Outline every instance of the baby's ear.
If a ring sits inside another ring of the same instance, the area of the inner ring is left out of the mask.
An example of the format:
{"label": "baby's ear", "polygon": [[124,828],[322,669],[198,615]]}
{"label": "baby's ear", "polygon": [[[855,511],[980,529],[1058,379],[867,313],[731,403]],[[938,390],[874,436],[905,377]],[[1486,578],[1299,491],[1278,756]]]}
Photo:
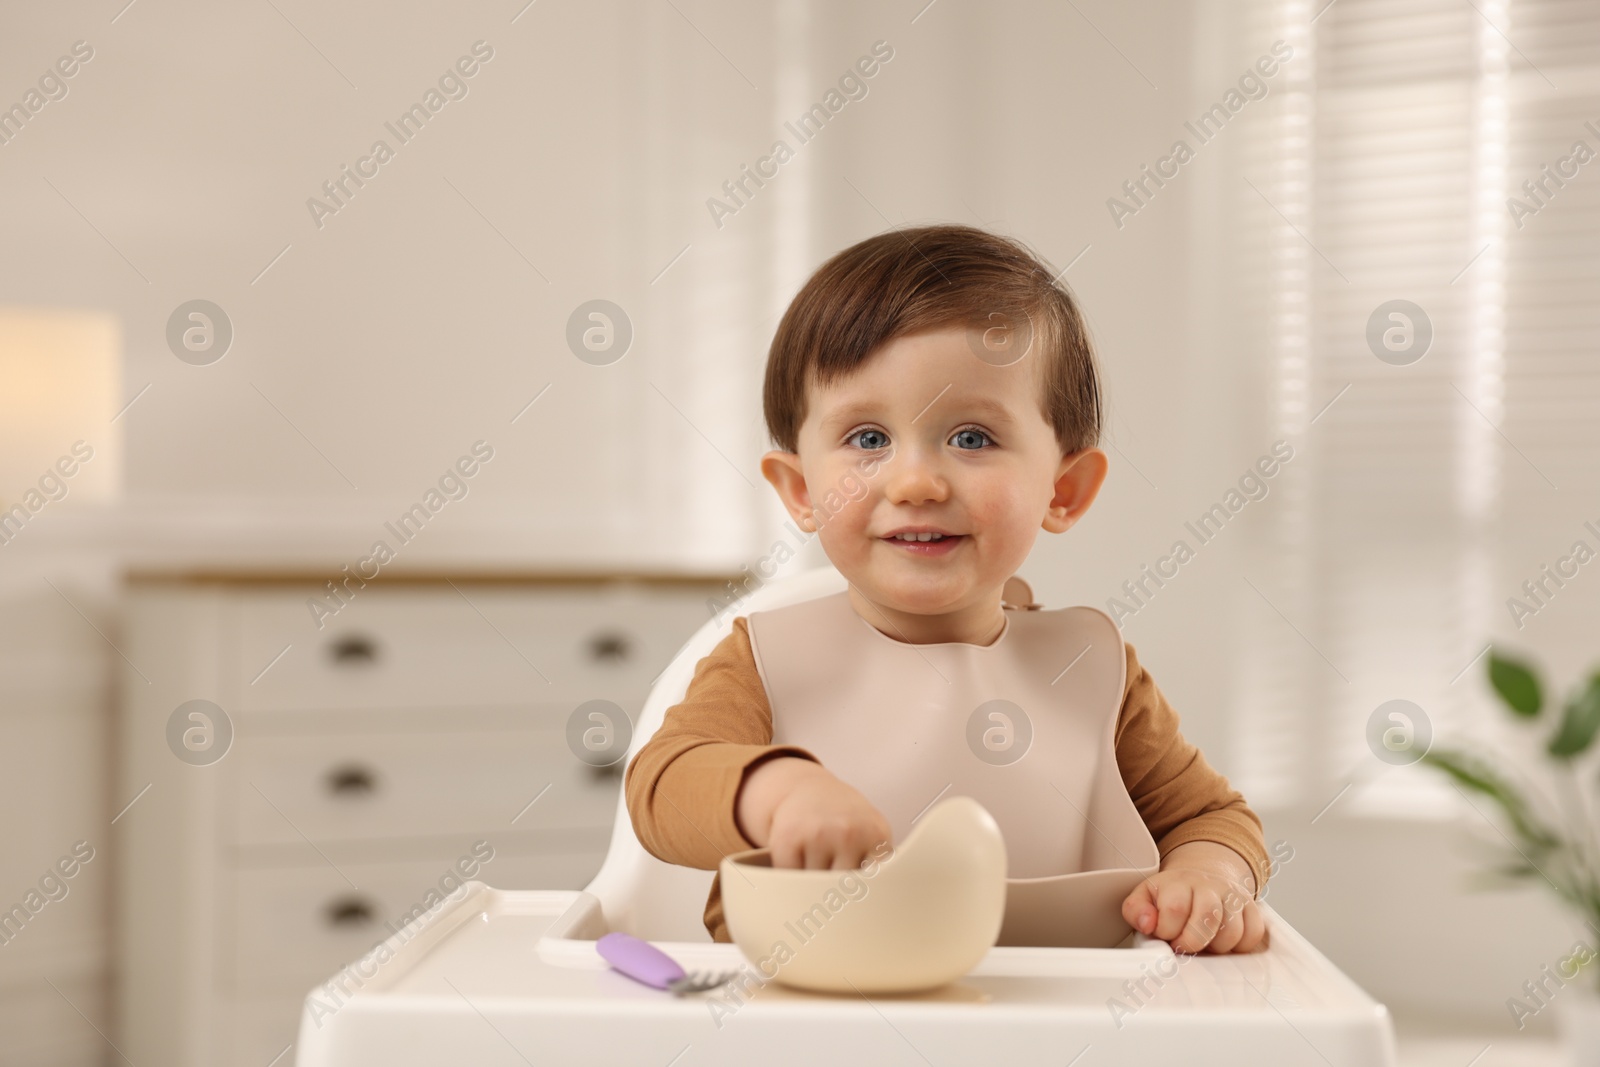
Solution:
{"label": "baby's ear", "polygon": [[804,531],[815,529],[812,505],[804,477],[799,457],[796,453],[774,450],[764,454],[760,464],[762,474],[773,486],[786,509]]}
{"label": "baby's ear", "polygon": [[1106,454],[1097,448],[1086,448],[1063,457],[1055,474],[1054,493],[1042,523],[1043,529],[1055,533],[1066,532],[1085,514],[1097,495],[1108,473],[1108,460]]}

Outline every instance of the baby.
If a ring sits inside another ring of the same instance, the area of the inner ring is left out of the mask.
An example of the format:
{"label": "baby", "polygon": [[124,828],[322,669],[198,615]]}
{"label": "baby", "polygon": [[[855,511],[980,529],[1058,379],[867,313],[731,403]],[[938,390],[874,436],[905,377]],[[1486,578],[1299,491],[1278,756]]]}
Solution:
{"label": "baby", "polygon": [[[919,813],[895,788],[938,759],[971,761],[973,778],[961,789],[995,811],[1007,841],[1009,877],[1074,873],[1077,859],[1100,827],[1076,783],[1103,769],[1124,809],[1130,799],[1160,854],[1120,905],[1125,923],[1184,952],[1248,952],[1264,945],[1264,922],[1256,903],[1270,868],[1258,817],[1178,730],[1178,717],[1109,620],[1092,609],[1071,609],[1101,628],[1083,651],[1018,644],[1043,631],[1015,617],[1038,607],[1016,574],[1041,530],[1062,534],[1086,514],[1106,476],[1098,371],[1078,309],[1051,269],[1014,241],[966,226],[940,225],[882,233],[846,249],[821,266],[791,303],[777,330],[766,367],[764,408],[775,450],[762,457],[761,470],[801,528],[818,533],[824,552],[849,584],[812,642],[836,661],[814,662],[786,647],[807,632],[765,623],[763,616],[795,620],[792,607],[735,618],[732,631],[698,664],[686,695],[628,766],[624,791],[637,837],[663,861],[711,870],[729,853],[768,846],[775,867],[854,870]],[[1015,802],[1025,779],[986,765],[970,726],[974,704],[943,707],[940,693],[984,693],[1001,651],[1038,678],[1019,681],[1051,703],[1031,710],[1034,766],[1067,803]],[[969,690],[931,688],[932,698],[861,702],[861,678],[895,655],[907,664],[915,653],[946,682],[973,663]],[[703,918],[714,940],[730,941],[715,881]],[[795,720],[837,716],[837,742],[819,756],[826,734]],[[1072,680],[1071,657],[1102,646]],[[916,797],[931,804],[937,782]]]}

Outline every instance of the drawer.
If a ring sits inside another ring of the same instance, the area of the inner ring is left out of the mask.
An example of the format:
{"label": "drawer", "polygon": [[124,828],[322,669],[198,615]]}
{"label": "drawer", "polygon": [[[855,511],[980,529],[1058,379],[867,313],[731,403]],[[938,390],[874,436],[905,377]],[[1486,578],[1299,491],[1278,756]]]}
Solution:
{"label": "drawer", "polygon": [[574,705],[590,698],[642,698],[654,678],[709,615],[705,604],[710,589],[586,586],[527,589],[461,584],[460,593],[449,585],[384,588],[373,582],[319,628],[306,604],[316,588],[235,593],[239,640],[238,686],[240,710],[447,706],[562,701]]}
{"label": "drawer", "polygon": [[235,803],[231,843],[243,847],[292,845],[309,850],[304,842],[376,841],[507,830],[530,831],[543,828],[610,827],[620,798],[621,764],[600,770],[578,760],[567,747],[564,711],[536,709],[528,715],[546,722],[544,728],[527,730],[262,736],[242,739],[229,758]]}
{"label": "drawer", "polygon": [[[430,890],[442,896],[454,883],[443,877],[459,857],[470,853],[439,850],[433,858],[390,863],[340,864],[338,871],[323,862],[313,867],[251,869],[233,868],[223,876],[232,905],[220,918],[223,929],[232,930],[231,960],[219,961],[236,994],[248,996],[281,993],[301,997],[390,935],[414,909],[424,904]],[[596,849],[563,854],[512,854],[499,850],[474,877],[496,887],[582,889],[598,870],[604,854],[604,837],[599,837]]]}

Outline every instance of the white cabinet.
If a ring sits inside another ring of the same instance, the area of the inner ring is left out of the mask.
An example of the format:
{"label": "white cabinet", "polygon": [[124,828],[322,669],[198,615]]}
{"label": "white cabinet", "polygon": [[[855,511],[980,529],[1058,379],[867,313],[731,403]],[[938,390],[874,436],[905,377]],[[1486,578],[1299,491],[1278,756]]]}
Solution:
{"label": "white cabinet", "polygon": [[[115,639],[114,570],[105,559],[70,553],[57,555],[20,541],[0,549],[0,738],[6,758],[0,778],[0,810],[5,816],[0,833],[0,1067],[101,1063],[109,1050],[94,1026],[107,1027],[110,922],[113,858],[109,776],[108,721],[117,657],[107,638]],[[79,841],[91,859],[84,864],[70,858]],[[61,878],[55,865],[66,857],[72,877]]]}
{"label": "white cabinet", "polygon": [[[655,676],[708,614],[709,582],[569,582],[397,581],[366,586],[320,628],[306,602],[319,583],[143,580],[127,588],[116,802],[139,798],[118,821],[118,1044],[132,1060],[184,1067],[264,1067],[294,1042],[303,995],[390,933],[434,891],[448,891],[456,861],[494,851],[475,876],[501,888],[581,888],[600,866],[618,800],[622,765],[594,768],[569,749],[567,719],[586,700],[611,700],[634,718]],[[233,735],[225,755],[209,764],[181,760],[169,740],[169,720],[178,706],[197,699],[220,706]]]}

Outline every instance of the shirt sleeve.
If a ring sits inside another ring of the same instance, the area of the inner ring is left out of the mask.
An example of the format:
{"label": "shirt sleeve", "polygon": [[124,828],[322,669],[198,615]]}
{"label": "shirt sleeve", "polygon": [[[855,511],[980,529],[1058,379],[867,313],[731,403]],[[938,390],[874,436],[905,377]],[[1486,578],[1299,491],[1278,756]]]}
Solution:
{"label": "shirt sleeve", "polygon": [[625,774],[624,792],[635,835],[648,852],[665,862],[714,871],[724,855],[755,848],[736,824],[736,800],[747,771],[765,760],[785,755],[817,760],[813,754],[801,747],[771,744],[773,733],[771,707],[754,661],[746,617],[739,616],[729,634],[698,663],[684,699],[667,710],[661,727],[632,759]]}
{"label": "shirt sleeve", "polygon": [[1214,770],[1197,747],[1185,740],[1179,731],[1179,716],[1138,661],[1132,644],[1126,644],[1127,678],[1115,736],[1116,756],[1125,786],[1156,842],[1163,861],[1169,852],[1188,841],[1204,840],[1222,844],[1239,854],[1253,871],[1258,899],[1265,887],[1270,868],[1259,818],[1223,775]]}

